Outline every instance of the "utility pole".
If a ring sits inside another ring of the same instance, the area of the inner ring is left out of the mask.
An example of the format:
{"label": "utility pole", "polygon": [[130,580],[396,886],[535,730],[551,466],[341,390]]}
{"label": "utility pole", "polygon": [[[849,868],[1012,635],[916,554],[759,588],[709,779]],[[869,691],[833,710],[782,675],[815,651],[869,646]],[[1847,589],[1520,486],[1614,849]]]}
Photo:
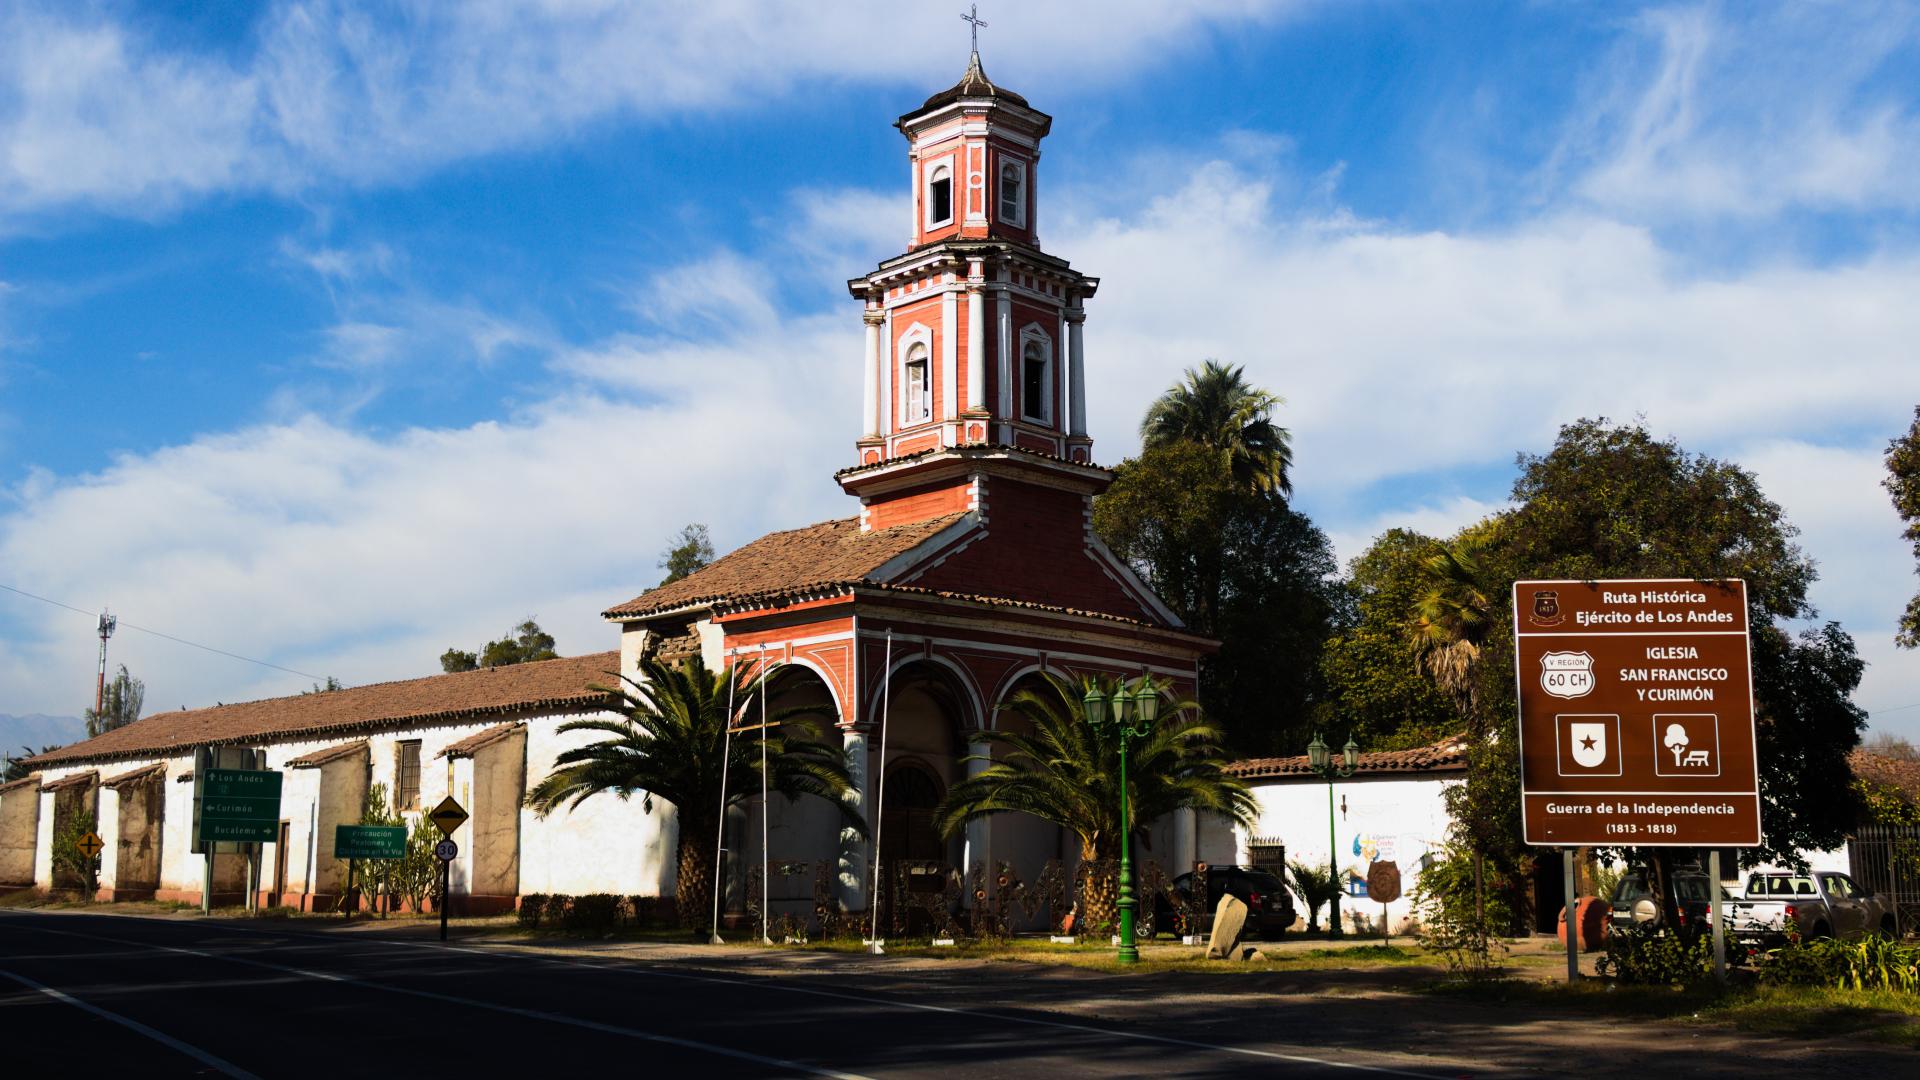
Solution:
{"label": "utility pole", "polygon": [[115,631],[118,618],[103,611],[98,618],[98,633],[100,644],[99,648],[95,714],[97,719],[104,709],[104,682],[107,666],[107,654],[108,640]]}

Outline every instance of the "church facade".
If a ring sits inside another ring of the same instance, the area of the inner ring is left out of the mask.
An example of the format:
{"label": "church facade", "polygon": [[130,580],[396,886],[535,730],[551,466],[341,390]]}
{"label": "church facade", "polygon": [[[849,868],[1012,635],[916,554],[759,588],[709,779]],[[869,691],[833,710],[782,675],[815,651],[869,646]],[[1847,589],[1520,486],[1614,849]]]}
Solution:
{"label": "church facade", "polygon": [[[51,842],[77,815],[90,814],[107,845],[102,892],[198,900],[204,864],[190,849],[190,788],[181,783],[198,745],[243,745],[265,750],[268,767],[288,771],[281,842],[262,846],[258,891],[270,902],[319,907],[340,888],[331,826],[354,820],[370,783],[382,783],[406,810],[452,795],[476,814],[458,835],[454,902],[476,909],[508,907],[530,892],[672,894],[675,832],[672,809],[604,795],[540,819],[519,803],[564,748],[587,740],[554,730],[568,718],[605,714],[610,702],[590,686],[637,675],[644,660],[700,657],[713,669],[739,664],[768,675],[772,709],[807,704],[834,718],[827,736],[847,752],[858,808],[879,826],[882,859],[932,859],[974,869],[1005,861],[1031,876],[1047,858],[1078,858],[1078,842],[1031,818],[1005,814],[946,839],[932,829],[931,807],[972,769],[970,736],[1006,721],[999,703],[1044,676],[1149,675],[1190,695],[1211,642],[1192,633],[1092,532],[1092,502],[1112,476],[1094,463],[1085,416],[1090,374],[1082,327],[1099,282],[1041,248],[1040,156],[1052,119],[986,76],[975,54],[961,80],[902,117],[913,191],[909,249],[847,284],[861,311],[863,392],[851,463],[833,477],[851,501],[847,517],[766,535],[691,575],[604,609],[619,648],[602,654],[155,716],[30,761],[36,775],[0,790],[0,884],[56,885]],[[838,900],[850,911],[865,908],[870,851],[828,805],[773,798],[762,852],[759,812],[729,823],[725,845],[734,903],[742,895],[745,869],[767,858],[836,863]],[[1160,855],[1172,867],[1203,856],[1198,822],[1161,823]],[[216,867],[216,895],[245,888],[241,869]]]}

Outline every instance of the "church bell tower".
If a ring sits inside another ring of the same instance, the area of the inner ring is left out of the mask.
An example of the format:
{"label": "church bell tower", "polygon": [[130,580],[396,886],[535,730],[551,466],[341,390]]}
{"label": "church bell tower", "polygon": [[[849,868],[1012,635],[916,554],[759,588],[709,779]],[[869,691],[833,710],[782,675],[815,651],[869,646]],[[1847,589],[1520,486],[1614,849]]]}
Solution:
{"label": "church bell tower", "polygon": [[865,305],[864,397],[855,468],[842,474],[842,486],[871,503],[856,475],[898,462],[951,452],[995,450],[1090,467],[1090,441],[1086,434],[1083,337],[1084,303],[1097,289],[1098,279],[1077,272],[1065,260],[1043,253],[1039,240],[1038,166],[1052,119],[986,76],[976,47],[960,80],[895,122],[908,144],[912,218],[907,251],[848,283],[851,294]]}

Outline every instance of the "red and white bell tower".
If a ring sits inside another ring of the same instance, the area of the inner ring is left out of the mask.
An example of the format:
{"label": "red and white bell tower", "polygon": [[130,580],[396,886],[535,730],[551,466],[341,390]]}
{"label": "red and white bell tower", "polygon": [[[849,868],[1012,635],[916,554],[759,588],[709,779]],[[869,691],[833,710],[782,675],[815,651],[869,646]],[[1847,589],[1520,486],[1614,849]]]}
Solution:
{"label": "red and white bell tower", "polygon": [[1037,188],[1040,145],[1053,121],[1021,97],[987,79],[976,50],[959,82],[899,119],[896,126],[908,139],[913,218],[908,251],[849,283],[850,293],[865,304],[864,408],[855,469],[965,446],[1011,448],[1067,462],[1090,463],[1090,441],[1086,435],[1083,340],[1084,305],[1099,283],[1039,249]]}

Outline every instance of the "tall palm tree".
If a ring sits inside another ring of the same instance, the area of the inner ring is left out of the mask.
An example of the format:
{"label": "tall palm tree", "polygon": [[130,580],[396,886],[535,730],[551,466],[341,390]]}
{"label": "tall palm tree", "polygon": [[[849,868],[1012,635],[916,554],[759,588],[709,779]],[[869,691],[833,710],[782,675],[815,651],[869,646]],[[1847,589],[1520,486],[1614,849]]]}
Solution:
{"label": "tall palm tree", "polygon": [[1284,402],[1281,397],[1248,384],[1242,367],[1206,359],[1198,370],[1191,368],[1149,408],[1140,428],[1146,449],[1172,442],[1191,441],[1224,453],[1236,479],[1262,493],[1290,496],[1291,433],[1273,422],[1271,413]]}
{"label": "tall palm tree", "polygon": [[[1000,729],[976,733],[971,740],[989,750],[975,758],[992,762],[985,770],[954,785],[935,811],[935,826],[950,837],[974,820],[1000,813],[1024,813],[1065,828],[1080,838],[1083,861],[1116,860],[1120,853],[1119,737],[1112,724],[1098,729],[1086,721],[1083,698],[1096,685],[1109,696],[1119,686],[1118,680],[1083,679],[1078,687],[1050,675],[1042,688],[1021,690],[1001,707],[1031,724],[1032,734]],[[1247,785],[1224,772],[1225,758],[1220,731],[1200,721],[1195,703],[1181,701],[1162,706],[1160,721],[1145,739],[1130,747],[1127,761],[1135,830],[1182,807],[1213,812],[1250,823],[1258,807]],[[1089,885],[1087,925],[1112,925],[1114,914],[1113,882],[1097,881]]]}
{"label": "tall palm tree", "polygon": [[1421,668],[1443,692],[1452,695],[1477,736],[1484,733],[1484,718],[1479,715],[1478,664],[1484,643],[1495,628],[1499,587],[1485,561],[1498,539],[1499,519],[1489,519],[1466,528],[1453,541],[1442,544],[1421,562],[1423,584],[1416,596],[1408,639]]}
{"label": "tall palm tree", "polygon": [[[609,738],[559,753],[552,773],[529,791],[525,802],[543,817],[565,802],[569,811],[594,795],[610,791],[625,799],[641,793],[643,808],[650,813],[656,798],[672,803],[678,814],[678,855],[675,904],[682,925],[697,927],[712,903],[714,841],[719,827],[723,756],[726,761],[726,805],[731,809],[759,796],[762,751],[757,738],[733,738],[725,755],[730,680],[736,677],[733,669],[711,673],[697,656],[683,666],[643,661],[643,680],[622,677],[620,688],[594,687],[620,698],[623,719],[582,719],[560,725],[559,732],[596,731]],[[807,794],[834,802],[855,829],[865,834],[866,822],[842,800],[852,787],[844,752],[814,738],[819,731],[803,719],[783,716],[780,726],[765,731],[769,790],[793,799]],[[742,672],[732,690],[739,707],[766,689],[764,677],[749,679]]]}

